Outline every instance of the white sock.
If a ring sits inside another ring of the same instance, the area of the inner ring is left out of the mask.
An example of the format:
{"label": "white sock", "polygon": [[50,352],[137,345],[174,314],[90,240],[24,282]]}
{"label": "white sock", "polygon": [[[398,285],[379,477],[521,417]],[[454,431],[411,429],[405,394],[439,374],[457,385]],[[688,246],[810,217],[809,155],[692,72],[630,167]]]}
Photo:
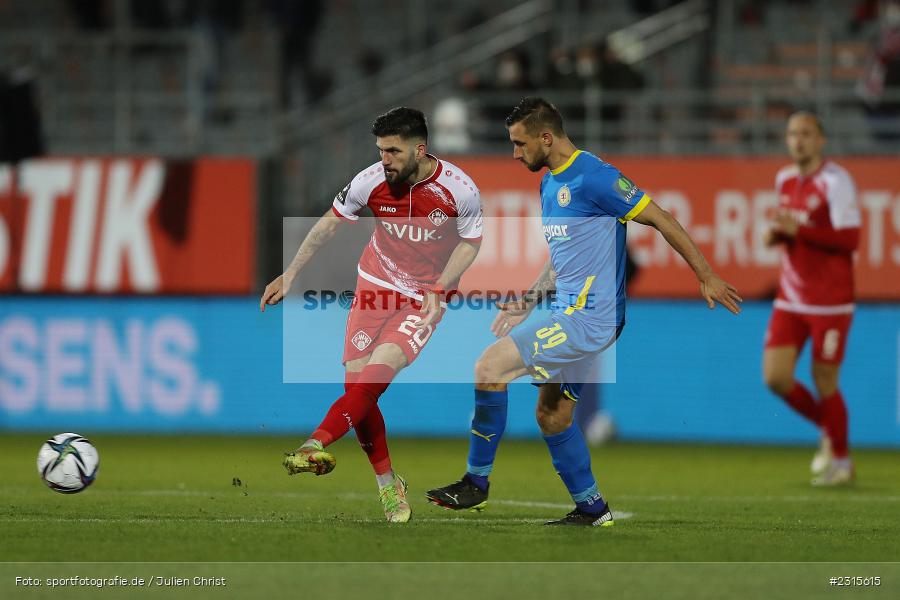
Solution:
{"label": "white sock", "polygon": [[393,471],[391,470],[386,473],[382,474],[376,474],[376,480],[378,484],[379,488],[394,484],[395,482]]}
{"label": "white sock", "polygon": [[315,439],[311,438],[302,444],[300,448],[306,448],[310,447],[314,448],[318,450],[322,450],[323,448],[322,443]]}
{"label": "white sock", "polygon": [[852,465],[851,461],[849,457],[842,458],[837,458],[833,459],[833,463],[836,467],[843,468],[848,468]]}

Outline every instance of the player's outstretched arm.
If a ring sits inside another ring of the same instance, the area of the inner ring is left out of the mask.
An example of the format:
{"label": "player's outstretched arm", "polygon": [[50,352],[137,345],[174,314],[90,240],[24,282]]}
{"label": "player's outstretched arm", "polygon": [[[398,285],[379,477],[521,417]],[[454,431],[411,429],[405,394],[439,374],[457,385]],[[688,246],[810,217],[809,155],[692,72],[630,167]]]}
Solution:
{"label": "player's outstretched arm", "polygon": [[286,296],[293,282],[297,275],[320,248],[332,238],[342,222],[338,216],[330,209],[319,220],[308,233],[290,264],[283,274],[276,278],[266,286],[260,301],[260,311],[264,312],[266,305],[276,305]]}
{"label": "player's outstretched arm", "polygon": [[646,207],[633,219],[642,224],[651,226],[658,230],[666,240],[686,261],[695,273],[700,283],[701,294],[707,302],[709,308],[714,308],[716,301],[734,314],[738,314],[740,310],[739,303],[743,301],[735,288],[720,278],[713,270],[693,241],[677,220],[669,213],[650,201]]}
{"label": "player's outstretched arm", "polygon": [[435,283],[436,290],[425,290],[423,304],[421,309],[422,319],[415,327],[419,329],[423,329],[434,323],[440,315],[440,306],[441,298],[447,287],[460,279],[462,275],[474,261],[480,248],[480,240],[467,240],[463,239],[456,246],[450,256],[441,275]]}
{"label": "player's outstretched arm", "polygon": [[498,303],[499,312],[492,323],[490,330],[498,338],[508,335],[511,329],[526,319],[541,299],[548,293],[556,289],[556,274],[549,259],[540,274],[533,284],[525,298],[512,302]]}

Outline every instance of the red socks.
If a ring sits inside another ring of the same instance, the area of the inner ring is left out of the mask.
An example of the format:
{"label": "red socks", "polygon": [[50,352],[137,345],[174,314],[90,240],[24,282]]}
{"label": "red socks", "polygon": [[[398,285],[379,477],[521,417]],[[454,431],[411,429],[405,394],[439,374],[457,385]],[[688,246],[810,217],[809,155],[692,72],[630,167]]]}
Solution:
{"label": "red socks", "polygon": [[799,413],[816,425],[821,426],[831,441],[833,454],[837,458],[844,458],[848,456],[848,416],[845,404],[840,391],[836,391],[831,395],[817,402],[810,392],[800,382],[795,382],[794,387],[783,399]]}
{"label": "red socks", "polygon": [[356,435],[362,449],[366,453],[376,475],[382,475],[390,472],[392,468],[386,438],[386,429],[383,416],[377,404],[371,408],[368,414],[355,428]]}
{"label": "red socks", "polygon": [[823,399],[821,405],[822,425],[831,442],[834,457],[839,459],[848,457],[848,416],[845,404],[841,392],[836,390],[833,394]]}
{"label": "red socks", "polygon": [[820,407],[813,396],[806,387],[799,382],[795,381],[792,389],[783,399],[795,410],[800,414],[818,426],[820,425],[822,417]]}
{"label": "red socks", "polygon": [[[335,401],[318,427],[310,436],[326,446],[343,436],[353,427],[359,427],[372,410],[377,407],[377,400],[387,388],[395,374],[394,368],[381,364],[367,365],[359,374],[356,383],[345,382],[345,394]],[[382,430],[384,429],[382,417],[380,421]]]}
{"label": "red socks", "polygon": [[[388,473],[392,470],[388,447],[386,441],[386,430],[383,416],[377,403],[370,410],[368,415],[355,427],[356,435],[361,447],[367,455],[377,476]],[[359,373],[346,372],[345,377],[345,393],[359,380]]]}

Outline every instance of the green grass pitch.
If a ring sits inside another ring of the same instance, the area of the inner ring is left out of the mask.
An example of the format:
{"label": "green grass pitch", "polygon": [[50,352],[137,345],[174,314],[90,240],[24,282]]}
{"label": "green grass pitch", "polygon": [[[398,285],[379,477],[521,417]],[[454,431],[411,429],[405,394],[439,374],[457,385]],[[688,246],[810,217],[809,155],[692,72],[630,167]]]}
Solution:
{"label": "green grass pitch", "polygon": [[[704,597],[699,587],[678,587],[678,577],[731,582],[745,591],[773,582],[807,585],[811,597],[830,592],[826,576],[885,576],[881,587],[863,590],[868,597],[898,597],[900,577],[900,452],[864,450],[855,453],[859,483],[848,489],[812,489],[807,480],[811,449],[623,443],[593,450],[593,469],[618,519],[614,528],[543,528],[542,521],[566,514],[571,504],[541,441],[504,440],[495,466],[488,509],[479,514],[444,511],[424,501],[424,490],[456,480],[465,468],[466,440],[392,440],[393,467],[409,480],[414,519],[404,526],[384,522],[371,469],[352,437],[333,445],[338,467],[329,476],[286,475],[280,466],[281,454],[296,445],[297,438],[255,437],[89,435],[99,449],[102,464],[96,483],[82,494],[66,496],[47,489],[36,474],[35,455],[46,435],[15,433],[0,436],[0,562],[0,597],[9,589],[10,577],[26,568],[45,575],[49,566],[13,564],[34,561],[134,562],[127,570],[153,571],[146,563],[255,563],[185,567],[187,573],[227,573],[248,585],[273,585],[285,576],[302,590],[335,594],[397,581],[435,587],[429,597],[440,597],[442,577],[457,583],[484,571],[482,589],[508,591],[524,585],[519,597],[542,591],[603,591],[618,581],[641,597],[641,590],[657,581],[662,590],[686,592],[683,597]],[[213,589],[193,588],[191,597],[218,597]],[[334,573],[328,577],[297,578],[297,572]],[[761,587],[767,597],[777,597],[776,589]],[[844,565],[788,565],[794,562]],[[278,568],[282,561],[303,563]]]}

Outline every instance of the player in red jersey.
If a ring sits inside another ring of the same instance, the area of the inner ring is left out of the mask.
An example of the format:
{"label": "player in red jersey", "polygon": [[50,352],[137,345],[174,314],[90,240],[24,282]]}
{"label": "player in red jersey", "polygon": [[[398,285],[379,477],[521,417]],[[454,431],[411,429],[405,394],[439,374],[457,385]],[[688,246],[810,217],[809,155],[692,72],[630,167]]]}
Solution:
{"label": "player in red jersey", "polygon": [[453,291],[464,271],[473,263],[480,245],[483,223],[479,192],[471,178],[454,165],[427,153],[427,126],[422,112],[400,106],[376,118],[372,128],[382,160],[359,172],[336,197],[331,208],[309,232],[286,271],[267,286],[261,298],[260,309],[281,301],[304,266],[342,223],[358,221],[360,211],[367,206],[376,217],[375,230],[359,261],[356,293],[347,322],[343,360],[345,367],[345,393],[332,405],[322,422],[301,447],[286,456],[283,464],[290,474],[309,471],[321,476],[334,469],[335,458],[324,449],[353,428],[374,469],[385,514],[390,522],[407,522],[410,517],[405,481],[393,473],[388,451],[384,421],[377,402],[399,370],[412,363],[429,340],[446,307],[441,298]]}
{"label": "player in red jersey", "polygon": [[[854,309],[853,253],[858,245],[861,220],[854,181],[848,172],[836,163],[823,157],[825,138],[820,120],[812,113],[801,111],[789,117],[786,134],[787,148],[794,163],[780,170],[776,179],[779,207],[765,240],[768,245],[780,244],[784,247],[778,290],[766,336],[763,363],[764,379],[768,387],[799,413],[821,429],[821,444],[812,462],[813,485],[832,486],[850,484],[854,479],[854,471],[848,449],[847,409],[838,386],[839,374]],[[806,341],[812,337],[812,375],[816,391],[816,397],[794,377],[797,358]]]}

